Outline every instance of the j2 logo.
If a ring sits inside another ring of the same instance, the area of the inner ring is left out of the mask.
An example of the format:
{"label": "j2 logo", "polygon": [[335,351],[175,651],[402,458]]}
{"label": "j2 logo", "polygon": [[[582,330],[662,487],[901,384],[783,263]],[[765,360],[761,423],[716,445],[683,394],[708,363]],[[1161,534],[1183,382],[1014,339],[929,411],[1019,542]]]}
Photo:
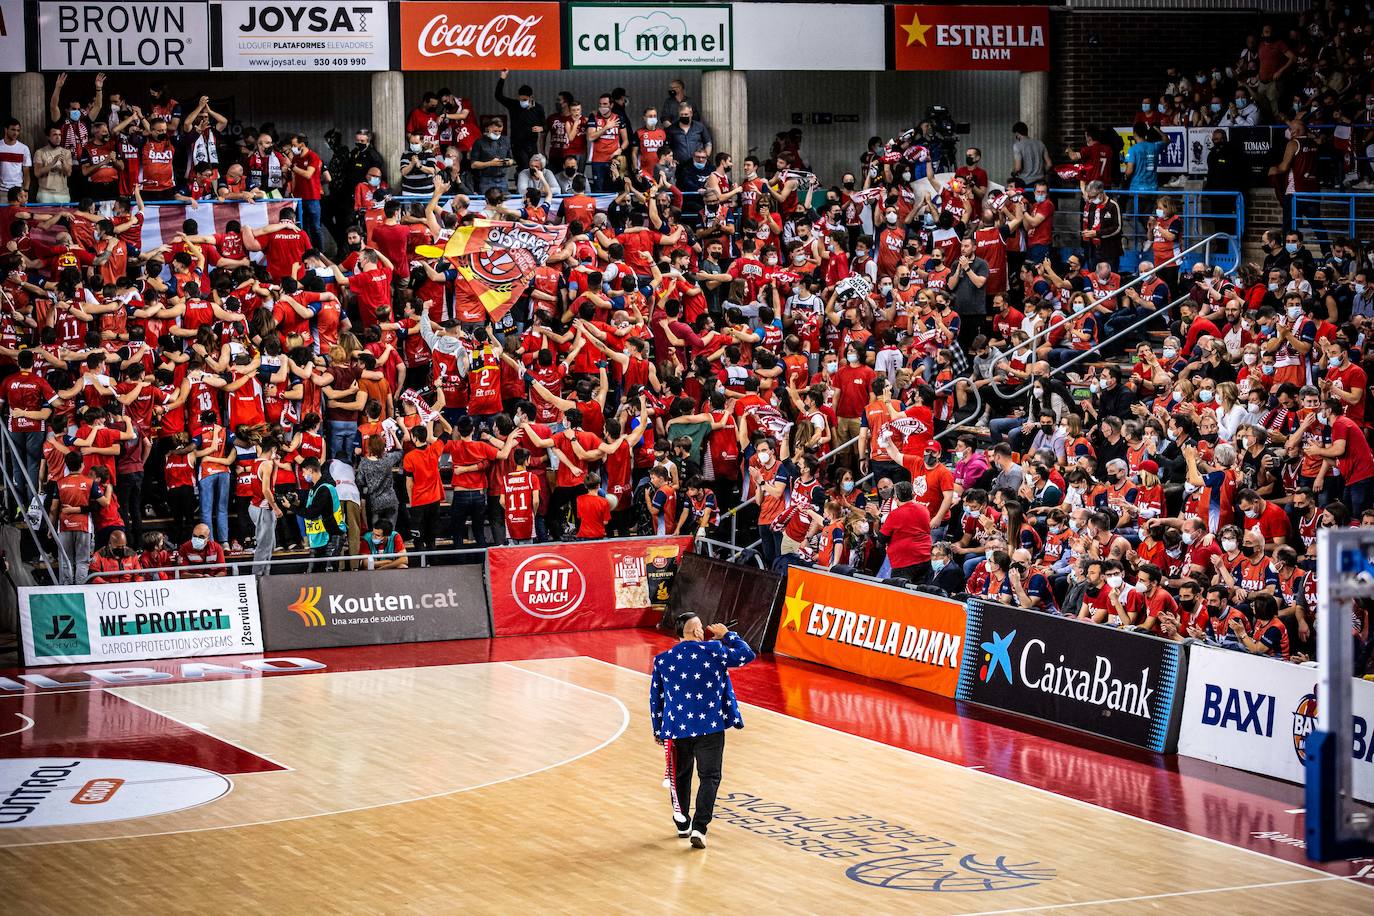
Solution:
{"label": "j2 logo", "polygon": [[44,640],[69,640],[75,638],[75,618],[70,615],[62,614],[51,617],[52,631],[44,636]]}

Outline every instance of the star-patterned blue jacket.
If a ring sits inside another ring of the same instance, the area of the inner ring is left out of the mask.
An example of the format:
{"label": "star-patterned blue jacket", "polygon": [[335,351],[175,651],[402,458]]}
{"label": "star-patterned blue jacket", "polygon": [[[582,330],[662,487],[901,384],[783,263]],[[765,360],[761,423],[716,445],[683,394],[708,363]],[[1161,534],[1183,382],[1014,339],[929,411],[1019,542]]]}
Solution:
{"label": "star-patterned blue jacket", "polygon": [[650,708],[654,734],[657,739],[672,739],[701,736],[730,728],[743,728],[743,722],[727,669],[747,665],[756,655],[742,637],[731,630],[719,640],[684,641],[656,656],[653,663],[650,693]]}

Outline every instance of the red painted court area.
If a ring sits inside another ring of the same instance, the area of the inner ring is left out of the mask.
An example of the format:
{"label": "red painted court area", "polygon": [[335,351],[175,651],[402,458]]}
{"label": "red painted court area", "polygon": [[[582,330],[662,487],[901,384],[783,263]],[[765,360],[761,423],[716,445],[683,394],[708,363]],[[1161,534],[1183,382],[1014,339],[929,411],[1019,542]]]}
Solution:
{"label": "red painted court area", "polygon": [[[739,700],[837,730],[963,766],[1137,818],[1298,864],[1311,865],[1297,842],[1303,834],[1302,788],[1187,758],[1164,757],[1050,725],[780,657],[763,657],[732,674]],[[0,671],[0,757],[85,757],[122,758],[192,765],[228,775],[277,771],[281,766],[195,728],[195,722],[177,722],[108,692],[107,688],[191,680],[309,677],[317,674],[580,656],[647,673],[653,656],[674,641],[647,629],[618,631],[277,653],[261,657],[229,657],[180,662],[146,662],[93,677],[91,666]],[[1315,866],[1334,875],[1360,876],[1372,862],[1357,861]],[[647,695],[644,707],[629,712],[647,717]]]}

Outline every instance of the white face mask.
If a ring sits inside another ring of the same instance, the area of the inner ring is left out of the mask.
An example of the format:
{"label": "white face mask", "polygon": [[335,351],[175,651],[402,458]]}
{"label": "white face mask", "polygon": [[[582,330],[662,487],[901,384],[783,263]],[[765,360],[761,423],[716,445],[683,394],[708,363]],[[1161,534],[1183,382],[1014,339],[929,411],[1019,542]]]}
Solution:
{"label": "white face mask", "polygon": [[859,356],[855,353],[851,352],[846,355],[847,362],[852,365],[859,364]]}
{"label": "white face mask", "polygon": [[895,225],[897,221],[897,213],[886,213],[885,219],[888,225]]}
{"label": "white face mask", "polygon": [[826,371],[832,373],[838,370],[838,362],[826,362]]}
{"label": "white face mask", "polygon": [[1194,533],[1189,531],[1184,531],[1181,536],[1182,544],[1189,545],[1193,544],[1196,539]]}
{"label": "white face mask", "polygon": [[1213,392],[1210,390],[1200,390],[1198,394],[1199,401],[1203,403],[1210,403],[1213,399]]}
{"label": "white face mask", "polygon": [[1243,360],[1246,365],[1254,365],[1257,361],[1257,354],[1248,352],[1243,355]]}
{"label": "white face mask", "polygon": [[645,120],[646,127],[651,130],[655,128],[658,123],[659,118],[655,117],[647,117]]}
{"label": "white face mask", "polygon": [[422,145],[418,143],[410,143],[409,148],[410,152],[419,154],[422,150]]}
{"label": "white face mask", "polygon": [[1142,582],[1135,585],[1136,590],[1143,595],[1147,593],[1148,589],[1148,585]]}
{"label": "white face mask", "polygon": [[766,467],[771,466],[774,460],[771,452],[758,452],[757,454],[761,464]]}
{"label": "white face mask", "polygon": [[520,107],[523,109],[529,109],[532,104],[532,100],[526,99],[521,99],[519,102]]}
{"label": "white face mask", "polygon": [[193,536],[191,539],[191,543],[194,549],[199,550],[204,549],[207,545],[207,538],[198,536]]}
{"label": "white face mask", "polygon": [[499,140],[501,136],[500,132],[489,131],[486,135],[488,139],[494,141]]}
{"label": "white face mask", "polygon": [[1120,589],[1124,583],[1124,577],[1120,575],[1113,575],[1106,578],[1107,584],[1114,590]]}
{"label": "white face mask", "polygon": [[1238,548],[1238,542],[1233,538],[1229,538],[1221,540],[1221,545],[1224,552],[1229,553],[1235,552]]}
{"label": "white face mask", "polygon": [[1177,357],[1177,352],[1176,348],[1164,347],[1162,353],[1164,360],[1171,360]]}

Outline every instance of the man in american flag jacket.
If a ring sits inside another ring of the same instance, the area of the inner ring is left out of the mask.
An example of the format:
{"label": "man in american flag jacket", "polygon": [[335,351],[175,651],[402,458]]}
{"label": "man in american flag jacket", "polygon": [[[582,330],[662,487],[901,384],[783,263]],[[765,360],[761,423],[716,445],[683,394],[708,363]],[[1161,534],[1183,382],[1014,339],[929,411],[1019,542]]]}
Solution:
{"label": "man in american flag jacket", "polygon": [[[678,616],[675,626],[680,643],[654,658],[650,692],[650,709],[655,739],[666,748],[669,788],[673,794],[674,824],[680,838],[689,838],[693,848],[704,848],[707,828],[710,822],[721,777],[726,728],[743,728],[743,721],[727,669],[741,667],[754,659],[756,655],[743,638],[720,623],[709,626],[709,638],[700,618],[689,613]],[[694,815],[688,816],[694,766],[700,776]]]}

